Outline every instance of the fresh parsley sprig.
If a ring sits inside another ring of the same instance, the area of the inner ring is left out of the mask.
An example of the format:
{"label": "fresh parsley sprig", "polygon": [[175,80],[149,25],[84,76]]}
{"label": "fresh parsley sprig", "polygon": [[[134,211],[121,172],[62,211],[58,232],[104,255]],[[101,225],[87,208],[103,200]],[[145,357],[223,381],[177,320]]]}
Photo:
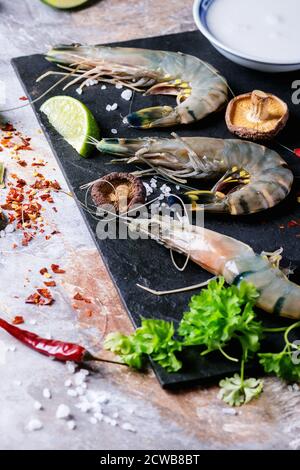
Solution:
{"label": "fresh parsley sprig", "polygon": [[244,281],[238,287],[234,285],[226,288],[224,278],[221,278],[210,282],[207,288],[202,290],[199,294],[192,297],[189,306],[189,310],[184,314],[179,326],[178,334],[183,337],[183,342],[186,347],[192,345],[205,346],[207,349],[201,353],[206,354],[213,351],[218,350],[228,358],[223,349],[234,337],[240,342],[244,351],[249,352],[256,352],[260,347],[260,340],[263,333],[263,329],[261,323],[255,320],[255,314],[253,310],[258,294],[254,286]]}
{"label": "fresh parsley sprig", "polygon": [[273,374],[282,379],[291,382],[300,382],[300,344],[291,343],[289,340],[289,335],[293,329],[300,328],[300,322],[296,322],[288,327],[281,329],[268,329],[269,332],[276,332],[279,330],[284,331],[284,337],[285,345],[282,351],[278,353],[258,353],[259,361],[266,373]]}
{"label": "fresh parsley sprig", "polygon": [[[289,335],[292,330],[300,327],[300,321],[286,328],[264,328],[256,318],[253,308],[259,294],[254,286],[244,281],[238,286],[233,285],[226,288],[223,277],[210,282],[207,288],[191,298],[188,311],[184,313],[176,333],[173,323],[162,320],[148,319],[143,319],[140,327],[132,334],[127,336],[120,333],[110,333],[105,340],[104,347],[119,355],[125,364],[140,370],[145,362],[146,357],[149,356],[169,372],[177,372],[183,366],[177,355],[184,347],[197,346],[202,347],[202,355],[218,350],[229,360],[240,362],[240,374],[221,380],[219,397],[232,406],[240,406],[259,396],[263,389],[263,380],[252,378],[245,378],[245,363],[258,352],[259,361],[266,373],[270,373],[289,381],[300,381],[300,360],[295,362],[295,353],[300,353],[300,345],[296,346],[289,341]],[[279,331],[284,333],[285,345],[284,349],[278,353],[259,353],[261,340],[265,332],[274,333]],[[241,347],[240,359],[232,357],[224,350],[233,340],[238,341]],[[181,337],[180,342],[176,337]]]}
{"label": "fresh parsley sprig", "polygon": [[134,368],[139,369],[143,367],[146,355],[150,356],[152,359],[163,367],[169,372],[177,372],[182,366],[181,361],[176,357],[175,353],[181,351],[183,345],[173,337],[175,332],[173,323],[162,320],[155,320],[143,319],[141,323],[141,327],[136,329],[133,334],[126,336],[119,333],[112,333],[107,336],[104,343],[104,348],[112,351],[120,356],[123,362]]}

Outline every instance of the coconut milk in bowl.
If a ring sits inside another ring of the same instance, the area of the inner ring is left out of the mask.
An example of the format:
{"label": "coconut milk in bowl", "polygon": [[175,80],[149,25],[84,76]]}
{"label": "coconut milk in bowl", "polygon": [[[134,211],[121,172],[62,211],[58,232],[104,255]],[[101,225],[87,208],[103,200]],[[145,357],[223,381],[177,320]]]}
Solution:
{"label": "coconut milk in bowl", "polygon": [[298,24],[300,16],[300,0],[196,0],[194,4],[194,18],[200,30],[221,53],[231,60],[242,65],[260,70],[271,71],[287,71],[300,69],[300,29]]}

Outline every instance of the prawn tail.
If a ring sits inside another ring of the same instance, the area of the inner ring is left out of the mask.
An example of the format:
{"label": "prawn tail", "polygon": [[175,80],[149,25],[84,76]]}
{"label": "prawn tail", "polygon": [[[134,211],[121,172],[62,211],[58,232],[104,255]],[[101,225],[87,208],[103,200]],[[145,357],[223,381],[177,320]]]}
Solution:
{"label": "prawn tail", "polygon": [[155,107],[145,108],[138,111],[132,113],[127,116],[127,121],[130,126],[137,128],[144,128],[146,129],[156,127],[165,127],[178,124],[179,123],[178,116],[176,109],[169,106],[157,106]]}
{"label": "prawn tail", "polygon": [[134,156],[137,151],[143,146],[148,139],[142,138],[131,139],[121,138],[106,138],[99,141],[94,139],[90,139],[90,143],[94,144],[98,150],[102,153],[109,154],[117,156],[122,156],[126,157]]}

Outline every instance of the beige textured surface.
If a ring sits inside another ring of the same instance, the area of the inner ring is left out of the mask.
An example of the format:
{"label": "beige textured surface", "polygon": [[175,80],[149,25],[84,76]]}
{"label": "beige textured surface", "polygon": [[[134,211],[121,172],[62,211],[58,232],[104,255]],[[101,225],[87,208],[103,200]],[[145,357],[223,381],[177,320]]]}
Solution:
{"label": "beige textured surface", "polygon": [[[127,449],[284,448],[295,448],[299,446],[299,418],[300,392],[290,392],[285,385],[276,380],[268,379],[261,399],[243,408],[235,415],[224,414],[224,404],[217,399],[217,387],[199,388],[174,393],[163,391],[159,386],[152,372],[139,374],[119,366],[101,366],[89,377],[88,390],[109,392],[110,400],[104,411],[109,417],[115,412],[119,413],[119,424],[129,421],[138,433],[133,433],[123,430],[120,425],[114,427],[104,422],[93,425],[89,422],[89,414],[81,413],[76,406],[78,399],[67,395],[64,381],[72,376],[62,364],[50,361],[23,347],[0,330],[0,448],[9,449],[56,449]],[[62,194],[54,196],[58,214],[47,213],[48,220],[62,233],[46,244],[44,238],[36,239],[29,247],[11,251],[11,245],[19,237],[16,233],[0,239],[0,269],[1,283],[0,300],[3,315],[8,319],[18,313],[25,317],[27,327],[42,334],[82,342],[95,350],[99,350],[104,333],[118,328],[128,332],[131,328],[129,320],[73,200]],[[91,8],[72,13],[55,11],[36,0],[2,0],[0,4],[0,71],[2,83],[6,85],[6,101],[1,107],[15,105],[23,93],[9,64],[10,57],[43,51],[52,42],[108,42],[195,29],[191,12],[193,0],[105,0],[97,2]],[[32,112],[28,107],[20,111],[6,113],[5,117],[33,138],[32,145],[35,154],[46,159],[49,163],[44,173],[66,185]],[[24,305],[24,297],[39,280],[38,270],[56,261],[66,269],[66,274],[60,278],[55,292],[56,302],[50,309]],[[55,410],[60,403],[68,404],[77,423],[76,431],[67,430],[66,423],[55,418]],[[30,168],[21,169],[11,160],[9,152],[3,152],[1,156],[8,168],[8,173],[16,171],[25,178],[29,178]],[[77,290],[93,300],[90,306],[74,304],[72,297]],[[42,420],[43,430],[30,433],[25,428],[32,417]],[[51,400],[44,399],[42,393],[43,387],[50,387],[53,396]],[[39,412],[34,409],[34,400],[42,401],[44,410]],[[16,345],[16,351],[6,351]],[[36,320],[35,325],[30,324],[30,320]],[[30,282],[24,282],[29,275]]]}

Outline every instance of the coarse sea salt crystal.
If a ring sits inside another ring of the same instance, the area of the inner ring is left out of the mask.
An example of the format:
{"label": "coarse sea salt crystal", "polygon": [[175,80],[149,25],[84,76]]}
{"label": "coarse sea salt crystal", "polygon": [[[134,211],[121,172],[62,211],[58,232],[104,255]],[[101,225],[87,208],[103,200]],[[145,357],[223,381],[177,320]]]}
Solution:
{"label": "coarse sea salt crystal", "polygon": [[115,85],[116,89],[122,89],[123,87],[124,86],[120,83],[118,83]]}
{"label": "coarse sea salt crystal", "polygon": [[96,412],[94,415],[94,416],[97,420],[101,422],[102,420],[103,422],[104,415],[100,412]]}
{"label": "coarse sea salt crystal", "polygon": [[135,433],[136,431],[134,427],[129,423],[123,423],[121,426],[122,429],[128,431]]}
{"label": "coarse sea salt crystal", "polygon": [[90,403],[86,402],[79,402],[81,403],[77,403],[75,406],[80,409],[83,413],[86,413],[90,411],[92,407]]}
{"label": "coarse sea salt crystal", "polygon": [[81,371],[77,372],[74,376],[74,380],[75,384],[79,386],[83,384],[84,383],[86,379],[86,375],[84,374]]}
{"label": "coarse sea salt crystal", "polygon": [[16,351],[16,346],[12,345],[13,346],[9,346],[8,349],[9,351],[14,352]]}
{"label": "coarse sea salt crystal", "polygon": [[143,181],[144,188],[145,186],[146,194],[147,196],[151,195],[153,193],[153,189],[148,183],[144,182]]}
{"label": "coarse sea salt crystal", "polygon": [[72,384],[72,383],[71,379],[67,379],[64,383],[65,388],[66,387],[70,387]]}
{"label": "coarse sea salt crystal", "polygon": [[82,93],[82,87],[81,89],[80,87],[76,89],[76,93],[79,95],[83,94]]}
{"label": "coarse sea salt crystal", "polygon": [[106,85],[102,85],[101,88],[101,90],[105,90],[107,88]]}
{"label": "coarse sea salt crystal", "polygon": [[22,385],[22,381],[18,380],[15,380],[14,383],[15,385],[20,386]]}
{"label": "coarse sea salt crystal", "polygon": [[39,430],[43,428],[43,426],[42,422],[38,419],[31,419],[27,425],[26,428],[28,431],[35,431]]}
{"label": "coarse sea salt crystal", "polygon": [[77,391],[72,389],[68,389],[67,392],[68,395],[72,397],[77,397],[78,395]]}
{"label": "coarse sea salt crystal", "polygon": [[67,422],[67,425],[70,430],[74,430],[76,428],[76,424],[74,420],[71,420]]}
{"label": "coarse sea salt crystal", "polygon": [[70,361],[67,361],[66,364],[67,369],[69,373],[74,374],[76,369],[76,367],[74,363]]}
{"label": "coarse sea salt crystal", "polygon": [[32,325],[36,325],[37,321],[34,319],[32,319],[28,322]]}
{"label": "coarse sea salt crystal", "polygon": [[90,423],[93,424],[97,424],[97,418],[93,417],[90,417],[89,420]]}
{"label": "coarse sea salt crystal", "polygon": [[237,410],[236,410],[232,408],[222,408],[222,413],[226,415],[236,415],[238,414]]}
{"label": "coarse sea salt crystal", "polygon": [[57,409],[56,414],[56,418],[59,419],[66,419],[70,416],[71,412],[70,407],[64,404],[60,404]]}
{"label": "coarse sea salt crystal", "polygon": [[6,234],[7,233],[11,233],[15,231],[15,226],[12,224],[8,224],[5,229]]}
{"label": "coarse sea salt crystal", "polygon": [[92,86],[97,84],[98,82],[98,80],[94,79],[88,79],[85,84],[87,86]]}
{"label": "coarse sea salt crystal", "polygon": [[38,401],[35,401],[34,404],[34,408],[37,410],[42,410],[43,408],[42,404]]}
{"label": "coarse sea salt crystal", "polygon": [[44,398],[50,399],[52,395],[51,394],[51,390],[50,392],[49,388],[44,388],[42,394]]}
{"label": "coarse sea salt crystal", "polygon": [[100,391],[96,394],[95,398],[95,402],[103,404],[108,403],[110,399],[110,394],[105,391]]}
{"label": "coarse sea salt crystal", "polygon": [[113,134],[117,134],[118,130],[117,132],[117,129],[113,128],[112,130],[111,128],[111,133]]}
{"label": "coarse sea salt crystal", "polygon": [[117,109],[118,108],[118,104],[117,103],[113,103],[111,106],[110,110],[113,111]]}
{"label": "coarse sea salt crystal", "polygon": [[124,90],[121,94],[121,96],[124,100],[129,101],[131,99],[132,95],[132,90],[128,89]]}
{"label": "coarse sea salt crystal", "polygon": [[111,106],[109,103],[106,107],[106,111],[111,111]]}
{"label": "coarse sea salt crystal", "polygon": [[127,116],[126,118],[125,116],[122,120],[122,121],[124,124],[128,124]]}
{"label": "coarse sea salt crystal", "polygon": [[170,191],[171,193],[171,188],[165,184],[163,184],[160,189],[161,193],[165,195],[169,195]]}
{"label": "coarse sea salt crystal", "polygon": [[151,178],[150,182],[150,186],[155,189],[156,187],[157,189],[157,180],[155,178]]}
{"label": "coarse sea salt crystal", "polygon": [[115,427],[117,425],[117,421],[116,420],[111,418],[108,416],[104,416],[103,419],[104,422],[110,425]]}

